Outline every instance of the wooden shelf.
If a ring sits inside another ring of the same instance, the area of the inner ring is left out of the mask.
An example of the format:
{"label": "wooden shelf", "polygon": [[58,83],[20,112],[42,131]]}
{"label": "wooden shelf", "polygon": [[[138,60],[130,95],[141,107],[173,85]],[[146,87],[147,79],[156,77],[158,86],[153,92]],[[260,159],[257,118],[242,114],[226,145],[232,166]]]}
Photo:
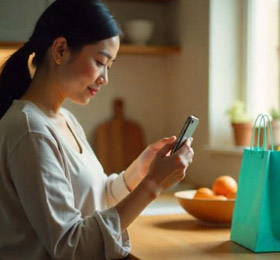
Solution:
{"label": "wooden shelf", "polygon": [[173,1],[175,0],[105,0],[108,2],[153,2],[164,3]]}
{"label": "wooden shelf", "polygon": [[[164,55],[162,56],[175,54],[180,52],[180,48],[177,46],[164,46],[144,45],[137,45],[125,44],[121,44],[120,51],[119,49],[119,54],[132,55]],[[17,42],[0,42],[0,49],[17,49],[22,46],[23,43]]]}
{"label": "wooden shelf", "polygon": [[18,42],[4,42],[0,41],[0,48],[3,49],[16,49],[20,48],[23,44],[24,43]]}
{"label": "wooden shelf", "polygon": [[141,55],[168,55],[175,54],[180,52],[180,48],[177,46],[163,46],[143,45],[135,45],[125,44],[121,44],[119,52],[121,54],[129,54],[134,55],[132,54]]}

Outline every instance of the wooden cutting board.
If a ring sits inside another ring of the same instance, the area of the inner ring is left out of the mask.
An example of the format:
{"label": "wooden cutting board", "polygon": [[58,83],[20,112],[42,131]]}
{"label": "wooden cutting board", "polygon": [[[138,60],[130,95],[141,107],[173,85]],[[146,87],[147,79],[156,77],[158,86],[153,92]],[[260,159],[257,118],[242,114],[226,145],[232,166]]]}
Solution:
{"label": "wooden cutting board", "polygon": [[94,146],[95,152],[103,167],[106,173],[109,174],[113,172],[120,172],[128,167],[138,155],[142,152],[145,147],[144,136],[143,131],[140,125],[135,122],[128,120],[124,118],[123,107],[123,101],[120,99],[115,99],[113,102],[113,118],[97,127],[94,133]]}

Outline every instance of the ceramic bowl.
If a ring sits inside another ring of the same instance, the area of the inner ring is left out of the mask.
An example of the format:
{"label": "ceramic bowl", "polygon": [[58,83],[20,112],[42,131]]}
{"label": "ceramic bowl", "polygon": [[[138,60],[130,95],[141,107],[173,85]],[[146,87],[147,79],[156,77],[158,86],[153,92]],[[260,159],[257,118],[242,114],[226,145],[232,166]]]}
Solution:
{"label": "ceramic bowl", "polygon": [[222,200],[212,199],[193,199],[196,190],[190,190],[186,191],[180,191],[175,193],[175,197],[176,197],[180,205],[191,215],[201,221],[206,222],[214,223],[231,224],[233,212],[235,200],[233,199]]}
{"label": "ceramic bowl", "polygon": [[128,42],[133,43],[131,44],[143,45],[147,44],[151,38],[153,33],[154,25],[151,21],[139,19],[140,20],[132,20],[128,21],[124,24],[124,28],[125,36]]}

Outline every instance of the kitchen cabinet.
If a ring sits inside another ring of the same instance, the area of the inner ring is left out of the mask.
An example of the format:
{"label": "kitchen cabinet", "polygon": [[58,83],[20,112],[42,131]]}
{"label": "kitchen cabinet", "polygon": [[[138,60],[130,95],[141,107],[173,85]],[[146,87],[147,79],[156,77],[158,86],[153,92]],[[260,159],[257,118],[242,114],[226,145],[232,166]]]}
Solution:
{"label": "kitchen cabinet", "polygon": [[23,42],[27,41],[32,33],[37,20],[48,4],[46,0],[11,0],[0,0],[0,41],[15,42]]}

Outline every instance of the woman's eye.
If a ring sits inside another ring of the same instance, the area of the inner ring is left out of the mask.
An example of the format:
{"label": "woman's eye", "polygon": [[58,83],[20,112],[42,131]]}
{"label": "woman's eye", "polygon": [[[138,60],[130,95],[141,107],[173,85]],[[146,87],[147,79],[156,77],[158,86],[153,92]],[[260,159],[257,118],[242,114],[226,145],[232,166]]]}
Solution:
{"label": "woman's eye", "polygon": [[105,64],[97,60],[96,59],[96,63],[98,67],[107,67],[108,70],[110,70],[112,66],[112,64],[108,65],[108,66]]}
{"label": "woman's eye", "polygon": [[102,63],[103,62],[97,61],[96,62],[97,66],[102,67],[106,65]]}

